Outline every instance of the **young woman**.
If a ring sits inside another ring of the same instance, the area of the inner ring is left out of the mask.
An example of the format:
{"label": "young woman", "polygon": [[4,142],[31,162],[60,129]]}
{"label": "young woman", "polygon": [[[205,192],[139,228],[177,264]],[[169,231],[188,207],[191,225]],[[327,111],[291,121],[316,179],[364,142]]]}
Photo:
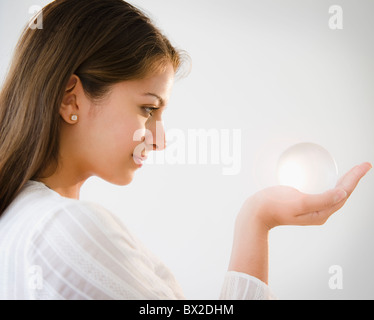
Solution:
{"label": "young woman", "polygon": [[[80,188],[90,176],[97,176],[115,185],[128,185],[150,151],[163,150],[165,146],[165,135],[162,123],[162,115],[171,93],[174,77],[182,63],[182,56],[141,11],[121,0],[55,0],[42,10],[43,28],[26,28],[18,43],[11,66],[0,96],[0,299],[184,299],[183,293],[170,271],[129,232],[116,217],[99,205],[79,200]],[[261,191],[247,199],[238,215],[230,263],[220,297],[224,299],[272,299],[267,283],[268,266],[267,255],[268,250],[267,235],[272,228],[282,225],[320,225],[344,205],[360,180],[372,166],[367,162],[349,171],[339,182],[336,188],[320,195],[307,195],[287,187],[274,187]]]}

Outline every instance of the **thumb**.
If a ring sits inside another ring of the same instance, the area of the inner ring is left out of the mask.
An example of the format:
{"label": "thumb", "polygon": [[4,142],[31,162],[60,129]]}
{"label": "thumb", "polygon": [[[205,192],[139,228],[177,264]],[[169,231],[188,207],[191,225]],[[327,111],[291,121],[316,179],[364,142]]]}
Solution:
{"label": "thumb", "polygon": [[303,205],[303,214],[308,213],[321,211],[330,208],[346,199],[348,195],[346,191],[341,188],[335,188],[324,193],[312,195],[313,194],[304,194]]}

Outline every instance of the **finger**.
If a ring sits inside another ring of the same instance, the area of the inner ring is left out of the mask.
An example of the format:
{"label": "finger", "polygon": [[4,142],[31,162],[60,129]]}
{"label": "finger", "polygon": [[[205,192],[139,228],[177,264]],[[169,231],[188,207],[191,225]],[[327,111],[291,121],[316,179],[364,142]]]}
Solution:
{"label": "finger", "polygon": [[[326,223],[330,216],[343,206],[347,199],[347,194],[344,190],[340,189],[333,189],[321,195],[314,195],[309,198],[310,204],[310,211],[296,217],[297,221],[300,225],[308,225],[312,226],[315,225],[322,225]],[[316,210],[311,210],[313,207]]]}
{"label": "finger", "polygon": [[[300,225],[323,225],[330,217],[330,216],[343,207],[349,197],[357,186],[359,182],[373,166],[369,163],[363,163],[363,164],[355,167],[342,177],[337,184],[336,188],[320,195],[305,195],[304,201],[306,209],[312,210],[310,212],[298,216],[297,218]],[[315,211],[310,209],[315,208]]]}
{"label": "finger", "polygon": [[303,194],[302,205],[299,216],[304,215],[310,213],[322,211],[330,208],[345,200],[348,196],[346,191],[340,188],[336,188],[321,194]]}
{"label": "finger", "polygon": [[[330,212],[326,212],[331,215],[341,209],[345,204],[354,190],[357,186],[360,180],[371,170],[372,166],[370,163],[363,163],[362,165],[354,167],[353,169],[348,172],[345,176],[340,179],[337,185],[338,187],[343,189],[348,190],[346,199],[338,203],[331,208],[327,209]],[[356,173],[356,178],[354,178],[354,177]],[[351,183],[347,182],[347,181],[351,181]],[[345,182],[347,186],[344,186]],[[350,184],[350,186],[346,187]]]}
{"label": "finger", "polygon": [[327,221],[337,210],[333,209],[327,209],[325,210],[313,212],[296,217],[296,219],[297,225],[304,226],[319,226],[324,225]]}
{"label": "finger", "polygon": [[340,179],[337,184],[336,187],[342,189],[346,191],[349,197],[357,186],[361,179],[372,169],[372,165],[369,163],[364,163],[360,165],[353,168]]}

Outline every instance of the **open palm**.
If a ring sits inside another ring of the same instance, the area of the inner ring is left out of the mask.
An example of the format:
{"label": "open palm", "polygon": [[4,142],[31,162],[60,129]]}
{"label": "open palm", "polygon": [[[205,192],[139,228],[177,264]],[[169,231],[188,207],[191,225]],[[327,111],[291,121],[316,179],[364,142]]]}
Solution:
{"label": "open palm", "polygon": [[277,186],[265,189],[257,193],[252,197],[251,201],[257,208],[261,208],[261,217],[259,217],[266,225],[269,229],[283,225],[298,225],[302,226],[311,225],[321,225],[325,223],[333,213],[337,212],[341,208],[342,208],[360,181],[372,167],[370,163],[365,163],[355,167],[343,176],[338,182],[335,188],[322,194],[311,195],[303,193],[293,188],[285,186]]}

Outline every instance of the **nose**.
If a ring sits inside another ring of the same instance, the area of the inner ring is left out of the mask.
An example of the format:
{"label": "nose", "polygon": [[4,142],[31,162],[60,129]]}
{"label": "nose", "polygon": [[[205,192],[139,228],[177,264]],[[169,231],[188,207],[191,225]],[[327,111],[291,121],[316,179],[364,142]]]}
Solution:
{"label": "nose", "polygon": [[157,121],[151,126],[149,126],[145,136],[145,143],[147,147],[148,150],[159,151],[163,151],[166,147],[166,136],[163,121]]}

